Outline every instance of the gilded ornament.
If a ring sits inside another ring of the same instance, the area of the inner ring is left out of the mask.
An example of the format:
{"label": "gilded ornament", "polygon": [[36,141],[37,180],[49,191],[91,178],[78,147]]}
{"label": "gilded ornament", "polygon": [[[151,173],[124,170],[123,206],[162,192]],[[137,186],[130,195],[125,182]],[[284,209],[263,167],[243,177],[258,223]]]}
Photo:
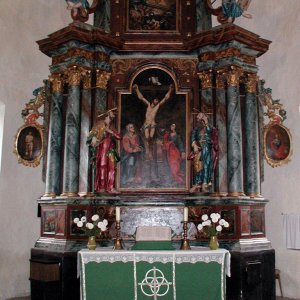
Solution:
{"label": "gilded ornament", "polygon": [[81,74],[80,71],[77,66],[72,66],[74,67],[69,68],[67,72],[68,78],[68,84],[71,86],[76,86],[80,85],[81,78]]}
{"label": "gilded ornament", "polygon": [[227,72],[226,77],[228,85],[229,86],[235,87],[239,85],[240,78],[243,72],[242,69],[231,66],[229,71]]}
{"label": "gilded ornament", "polygon": [[107,89],[107,85],[109,80],[111,76],[111,73],[106,71],[100,70],[96,70],[96,87],[102,89]]}
{"label": "gilded ornament", "polygon": [[246,91],[249,93],[256,93],[257,89],[257,84],[258,78],[257,74],[249,73],[248,75],[247,73],[246,84]]}
{"label": "gilded ornament", "polygon": [[219,89],[225,89],[225,78],[224,73],[218,71],[216,77],[216,88]]}
{"label": "gilded ornament", "polygon": [[213,78],[212,74],[212,70],[207,70],[209,71],[203,71],[205,72],[198,73],[198,75],[201,81],[202,87],[202,89],[206,89],[211,88],[213,87],[212,78]]}
{"label": "gilded ornament", "polygon": [[61,93],[63,90],[63,85],[64,81],[61,74],[56,74],[58,75],[51,75],[49,79],[52,84],[52,91],[54,92]]}
{"label": "gilded ornament", "polygon": [[83,82],[83,88],[84,90],[89,89],[91,89],[91,72],[89,69],[88,71],[84,71],[82,74]]}

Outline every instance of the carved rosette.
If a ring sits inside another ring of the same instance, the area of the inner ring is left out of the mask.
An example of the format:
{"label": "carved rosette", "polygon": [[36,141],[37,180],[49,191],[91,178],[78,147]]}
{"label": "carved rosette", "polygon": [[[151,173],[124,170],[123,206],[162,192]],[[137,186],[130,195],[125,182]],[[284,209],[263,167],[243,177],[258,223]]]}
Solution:
{"label": "carved rosette", "polygon": [[89,70],[85,71],[83,71],[82,74],[83,84],[83,88],[84,90],[91,89],[91,71]]}
{"label": "carved rosette", "polygon": [[198,73],[198,74],[200,81],[201,79],[202,89],[208,89],[213,87],[212,77],[213,78],[212,70],[207,70],[209,71],[205,71]]}
{"label": "carved rosette", "polygon": [[102,70],[96,70],[96,87],[102,89],[107,89],[108,81],[110,80],[111,74],[112,73]]}
{"label": "carved rosette", "polygon": [[69,86],[76,86],[80,85],[81,77],[81,73],[77,66],[72,66],[74,67],[69,68],[67,72],[67,78]]}
{"label": "carved rosette", "polygon": [[51,75],[49,78],[50,83],[51,81],[52,87],[52,91],[54,92],[61,93],[63,91],[63,87],[64,81],[62,75],[63,74],[54,74],[56,75]]}
{"label": "carved rosette", "polygon": [[237,67],[231,66],[226,75],[226,78],[228,86],[235,87],[239,86],[240,77],[242,76],[243,72],[243,70],[242,69]]}
{"label": "carved rosette", "polygon": [[245,82],[246,84],[246,91],[249,93],[256,93],[257,89],[257,84],[258,78],[257,74],[253,73],[248,73],[250,74],[247,74]]}

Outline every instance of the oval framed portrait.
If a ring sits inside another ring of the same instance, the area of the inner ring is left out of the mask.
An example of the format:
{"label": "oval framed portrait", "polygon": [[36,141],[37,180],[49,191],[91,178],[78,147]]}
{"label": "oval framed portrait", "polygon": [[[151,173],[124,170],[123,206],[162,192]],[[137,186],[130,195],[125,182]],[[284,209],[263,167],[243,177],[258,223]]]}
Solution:
{"label": "oval framed portrait", "polygon": [[26,166],[34,167],[38,166],[43,155],[43,131],[41,126],[34,124],[26,124],[20,128],[17,133],[15,144],[15,151],[18,157],[18,162],[23,164]]}
{"label": "oval framed portrait", "polygon": [[264,156],[270,166],[276,167],[289,162],[292,154],[292,140],[291,135],[288,128],[280,124],[272,123],[267,125],[264,131]]}

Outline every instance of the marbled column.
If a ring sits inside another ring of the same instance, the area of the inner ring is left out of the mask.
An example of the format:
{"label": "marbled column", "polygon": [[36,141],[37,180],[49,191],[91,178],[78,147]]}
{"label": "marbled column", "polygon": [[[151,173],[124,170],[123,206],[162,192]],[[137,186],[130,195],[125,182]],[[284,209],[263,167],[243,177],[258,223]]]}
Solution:
{"label": "marbled column", "polygon": [[224,83],[225,78],[223,73],[218,71],[216,75],[216,127],[218,131],[218,138],[219,158],[218,163],[216,169],[216,184],[215,182],[216,189],[216,193],[222,195],[226,195],[228,191],[227,188],[227,130],[227,126],[226,119],[227,121],[226,106],[226,100],[225,81]]}
{"label": "marbled column", "polygon": [[245,134],[245,182],[244,187],[246,195],[251,197],[255,197],[259,196],[260,192],[259,151],[259,140],[258,125],[257,102],[256,96],[257,86],[257,74],[247,74],[246,85],[245,106],[244,104],[245,112],[244,122]]}
{"label": "marbled column", "polygon": [[82,73],[83,83],[82,97],[81,114],[81,119],[80,142],[80,151],[79,174],[79,193],[81,196],[88,195],[92,190],[90,186],[91,182],[91,167],[89,163],[89,146],[86,144],[88,135],[91,128],[91,122],[92,118],[91,113],[91,102],[92,98],[91,89],[91,71],[86,71]]}
{"label": "marbled column", "polygon": [[258,83],[258,105],[259,125],[259,147],[260,167],[260,182],[262,183],[264,180],[264,146],[263,148],[264,142],[264,119],[263,100],[263,93],[265,80],[260,80]]}
{"label": "marbled column", "polygon": [[80,133],[80,73],[77,67],[73,67],[68,70],[68,99],[66,113],[65,137],[64,154],[63,182],[63,196],[68,196],[70,197],[78,195],[78,184],[79,162],[79,153],[80,145],[79,141]]}
{"label": "marbled column", "polygon": [[[212,113],[213,109],[213,95],[212,91],[213,87],[213,77],[212,70],[209,70],[198,73],[199,78],[201,82],[201,112],[208,113]],[[213,118],[209,118],[209,119],[211,123],[211,127],[213,124],[212,125]]]}
{"label": "marbled column", "polygon": [[96,70],[96,84],[95,99],[94,120],[96,120],[99,113],[106,111],[107,105],[107,85],[111,75],[112,74],[108,72],[103,70]]}
{"label": "marbled column", "polygon": [[50,113],[49,131],[48,140],[47,160],[46,181],[46,188],[44,197],[54,197],[60,193],[61,177],[61,164],[62,142],[62,135],[63,131],[62,126],[63,116],[63,80],[60,74],[56,76],[51,76],[50,81],[52,84],[52,97]]}
{"label": "marbled column", "polygon": [[228,150],[227,158],[228,190],[228,196],[237,196],[244,195],[243,188],[243,167],[242,144],[241,116],[240,102],[239,85],[239,79],[242,73],[241,69],[231,66],[227,73],[227,86],[228,84],[227,93],[227,146],[228,144],[227,152]]}

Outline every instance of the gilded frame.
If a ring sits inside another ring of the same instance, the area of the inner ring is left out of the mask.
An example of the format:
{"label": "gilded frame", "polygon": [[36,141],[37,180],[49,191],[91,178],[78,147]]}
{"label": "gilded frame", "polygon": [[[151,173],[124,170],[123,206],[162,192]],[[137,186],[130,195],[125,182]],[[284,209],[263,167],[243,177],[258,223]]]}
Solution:
{"label": "gilded frame", "polygon": [[[126,126],[130,123],[134,124],[136,132],[142,137],[144,149],[146,148],[143,128],[144,124],[141,120],[145,120],[146,107],[141,101],[137,109],[138,98],[132,87],[137,83],[141,84],[140,78],[148,78],[147,75],[154,72],[159,79],[164,75],[167,77],[157,88],[159,96],[156,95],[160,101],[168,89],[170,82],[175,87],[170,102],[165,102],[158,111],[156,120],[157,124],[155,135],[158,136],[162,128],[161,138],[165,144],[165,132],[170,129],[170,125],[176,123],[176,129],[183,141],[183,150],[181,153],[184,157],[189,150],[190,138],[189,134],[190,130],[189,116],[190,90],[180,90],[177,84],[177,81],[174,74],[165,67],[158,65],[148,65],[137,71],[132,77],[127,90],[118,90],[118,131],[122,134],[123,138],[117,149],[120,154],[121,160],[117,168],[116,184],[119,191],[124,192],[179,193],[184,193],[188,191],[190,187],[190,179],[189,162],[185,158],[180,160],[180,171],[183,175],[181,184],[175,180],[171,170],[170,161],[166,162],[166,151],[162,155],[162,163],[169,168],[168,179],[163,178],[163,180],[156,184],[151,180],[156,177],[151,172],[145,176],[145,172],[154,167],[148,161],[146,150],[144,154],[142,184],[124,184],[124,172],[126,168],[122,166],[122,161],[124,157],[124,145],[122,145],[127,130]],[[147,99],[151,100],[150,91],[147,95],[147,80],[143,79],[145,83],[143,94]],[[134,118],[133,111],[137,112],[138,116]],[[158,171],[159,178],[162,177],[160,171]],[[160,170],[165,171],[164,167],[158,168]],[[154,145],[158,146],[157,139]]]}
{"label": "gilded frame", "polygon": [[175,33],[179,32],[179,27],[180,11],[179,0],[168,0],[161,3],[162,1],[155,0],[135,1],[137,3],[129,3],[134,1],[126,1],[126,32],[131,33]]}
{"label": "gilded frame", "polygon": [[26,166],[33,167],[37,167],[40,163],[41,159],[43,155],[43,147],[44,143],[43,136],[43,127],[35,123],[30,124],[26,124],[19,128],[16,136],[15,143],[15,152],[18,158],[18,162]]}
{"label": "gilded frame", "polygon": [[288,163],[292,154],[292,138],[289,129],[282,125],[274,122],[270,122],[264,129],[264,156],[267,162],[270,166],[275,167],[283,165]]}

